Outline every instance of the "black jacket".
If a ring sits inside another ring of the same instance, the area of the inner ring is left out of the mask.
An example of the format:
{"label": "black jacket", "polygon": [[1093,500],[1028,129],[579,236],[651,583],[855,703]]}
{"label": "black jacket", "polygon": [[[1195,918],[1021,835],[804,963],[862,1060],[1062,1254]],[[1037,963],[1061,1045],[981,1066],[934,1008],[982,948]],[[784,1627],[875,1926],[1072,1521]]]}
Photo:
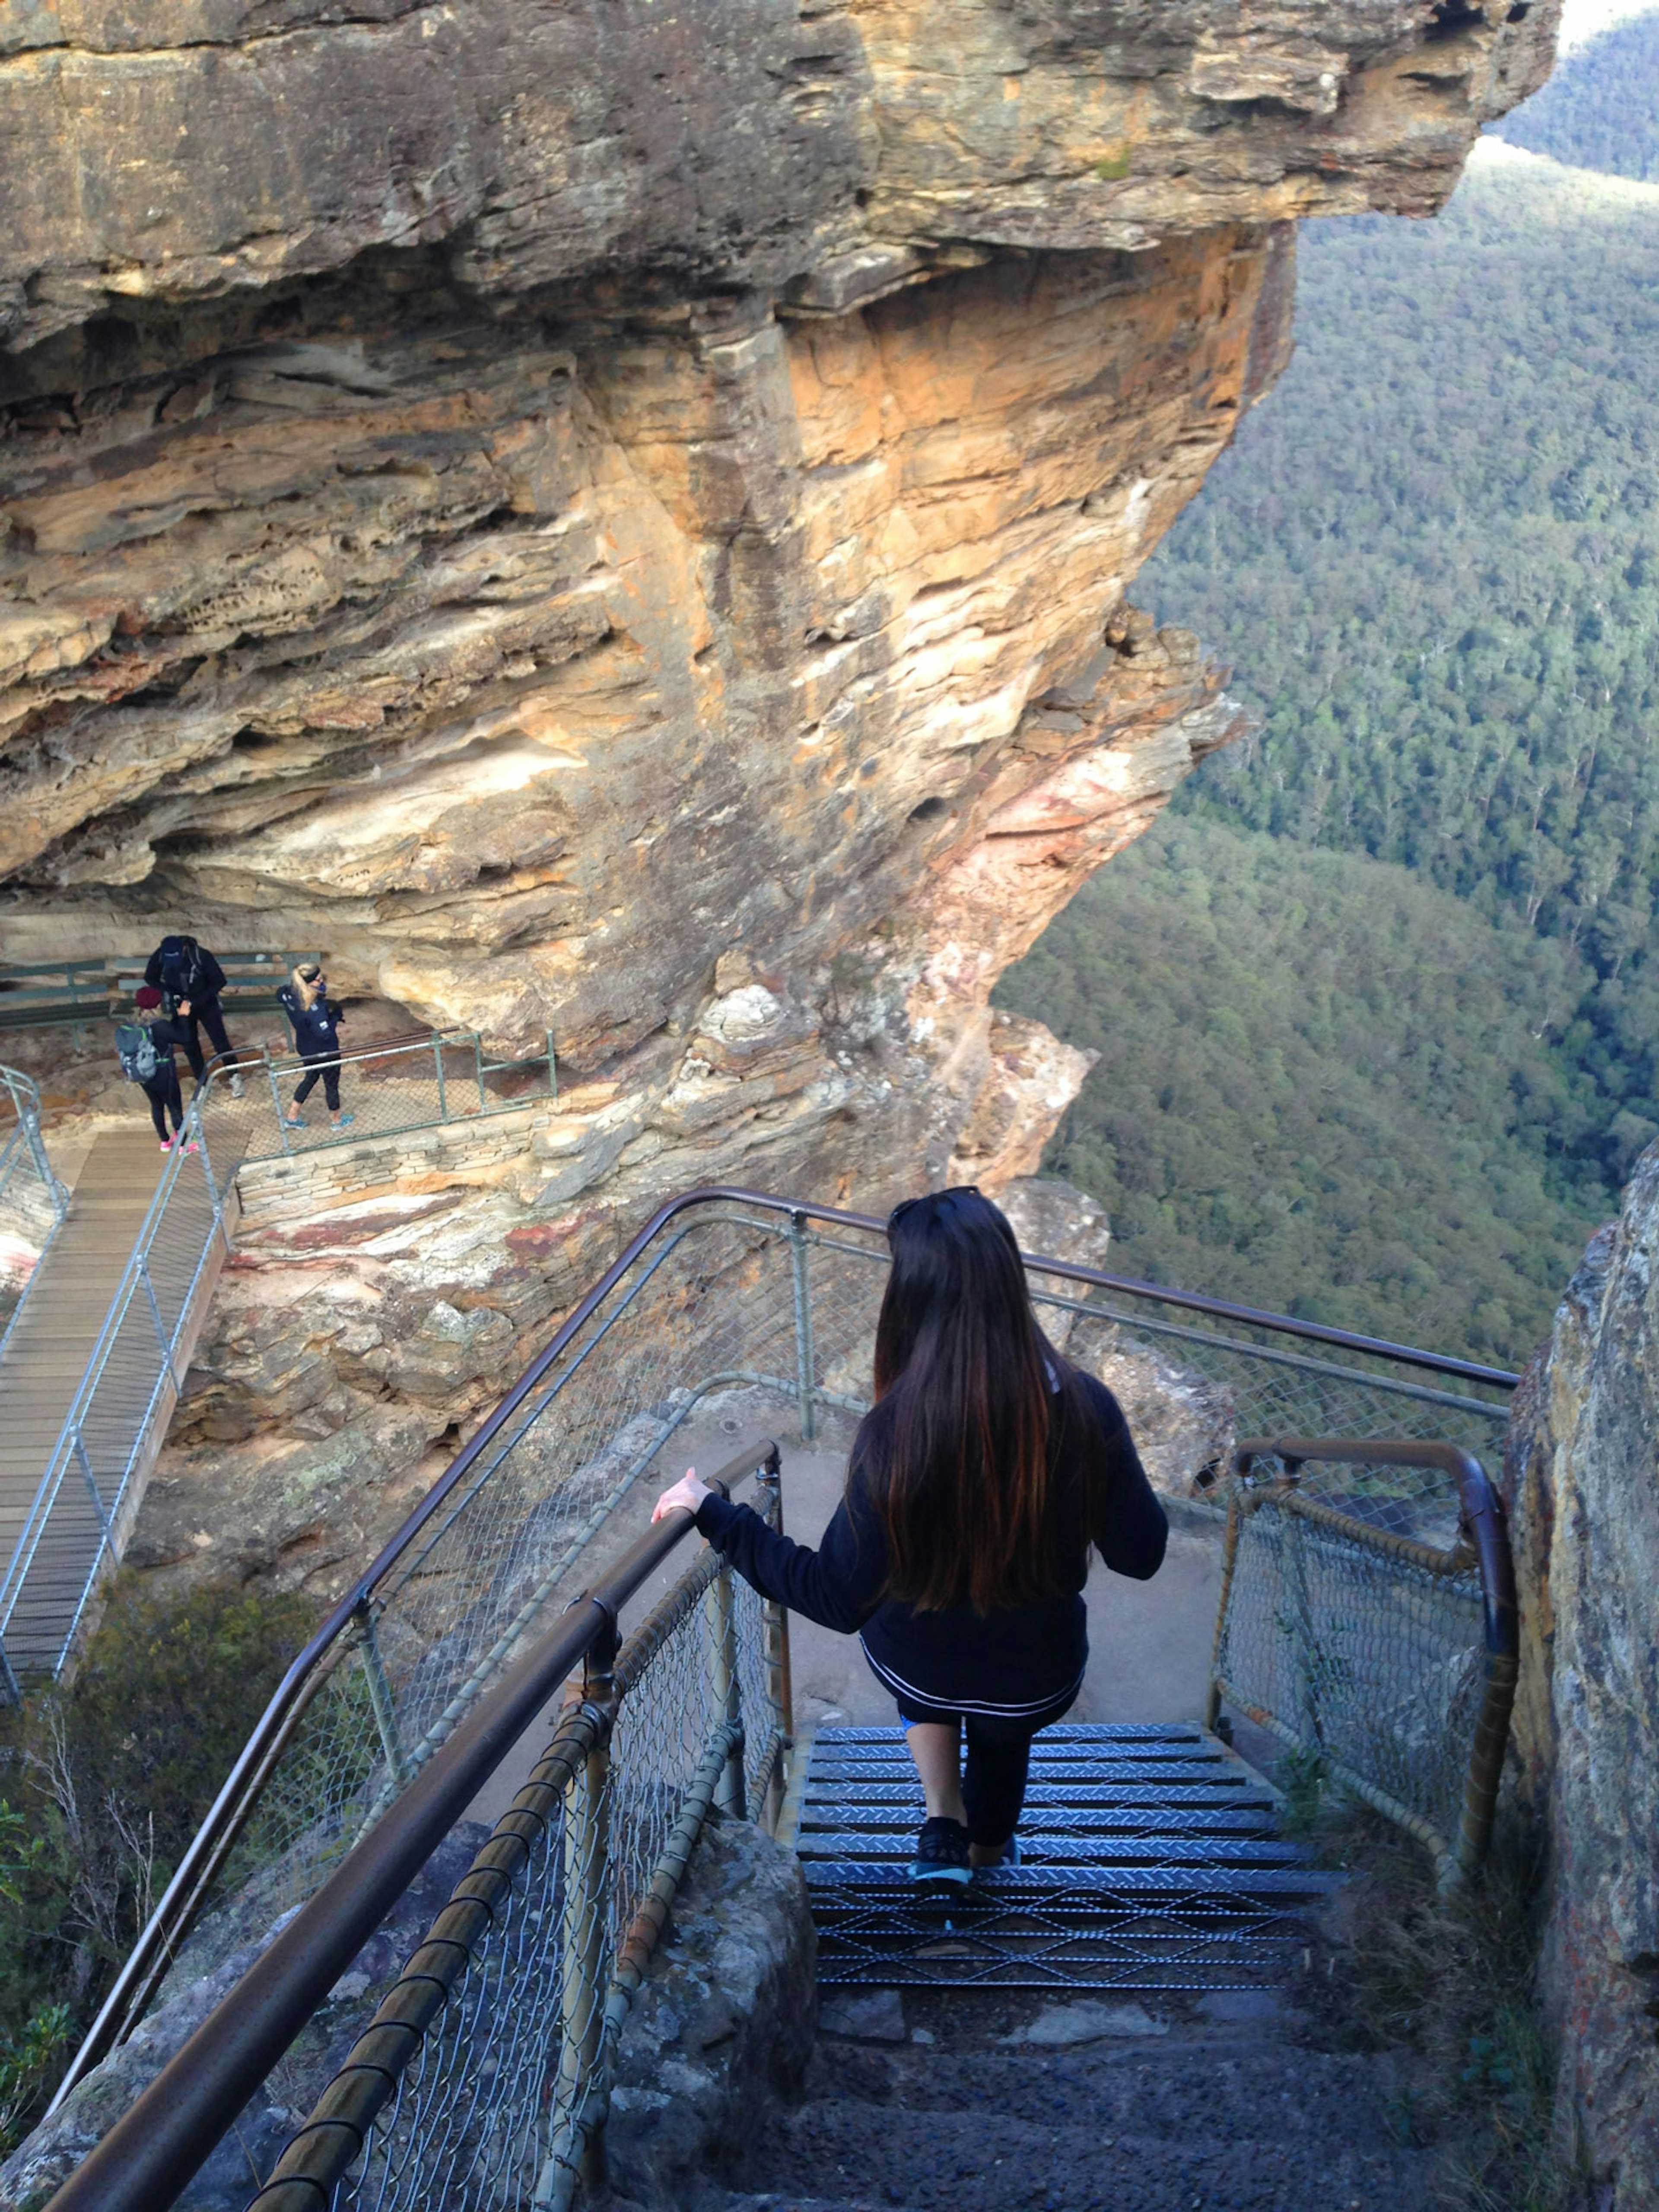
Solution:
{"label": "black jacket", "polygon": [[291,983],[281,986],[276,995],[293,1027],[296,1048],[302,1056],[311,1058],[337,1054],[339,1048],[337,1025],[344,1012],[340,1004],[319,996],[308,1009],[304,1006],[297,989]]}
{"label": "black jacket", "polygon": [[844,1496],[816,1552],[775,1533],[750,1507],[709,1496],[696,1516],[699,1531],[762,1594],[835,1631],[858,1632],[876,1674],[897,1694],[956,1710],[980,1710],[1012,1716],[1050,1704],[1076,1686],[1087,1657],[1086,1613],[1083,1597],[1092,1547],[1115,1572],[1144,1580],[1158,1571],[1167,1541],[1168,1520],[1145,1474],[1116,1400],[1103,1385],[1084,1375],[1097,1433],[1061,1440],[1052,1471],[1055,1498],[1074,1534],[1061,1548],[1066,1595],[981,1616],[965,1603],[927,1613],[883,1595],[890,1566],[885,1534],[862,1472],[855,1463]]}
{"label": "black jacket", "polygon": [[192,1041],[189,1024],[182,1019],[157,1017],[143,1023],[157,1056],[158,1066],[146,1084],[157,1084],[165,1088],[177,1074],[173,1054],[176,1048],[187,1048]]}
{"label": "black jacket", "polygon": [[176,1002],[188,1000],[196,1012],[206,1004],[216,1000],[226,986],[226,975],[214,956],[189,936],[177,935],[164,938],[146,964],[145,982],[165,992]]}

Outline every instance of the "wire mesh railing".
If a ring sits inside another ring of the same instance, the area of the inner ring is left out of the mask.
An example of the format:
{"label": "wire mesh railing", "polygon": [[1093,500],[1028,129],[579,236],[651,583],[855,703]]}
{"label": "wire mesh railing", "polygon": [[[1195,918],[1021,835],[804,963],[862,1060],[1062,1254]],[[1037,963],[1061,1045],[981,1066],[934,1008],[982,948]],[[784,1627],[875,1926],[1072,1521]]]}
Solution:
{"label": "wire mesh railing", "polygon": [[[302,2100],[312,2107],[254,2200],[262,2212],[338,2208],[567,2207],[581,2177],[597,2172],[623,2025],[702,1823],[713,1808],[732,1819],[761,1809],[780,1748],[787,1743],[786,1619],[780,1607],[738,1601],[729,1571],[708,1546],[624,1641],[618,1615],[691,1527],[683,1512],[642,1536],[468,1717],[403,1802],[285,1927],[58,2195],[60,2211],[154,2212],[172,2201],[275,2075],[290,2093],[294,2049],[319,1996],[336,1990],[365,1938],[563,1680],[566,1702],[539,1760],[345,2056]],[[764,1514],[778,1520],[778,1448],[760,1440],[711,1480],[722,1489],[757,1473]]]}
{"label": "wire mesh railing", "polygon": [[214,1127],[231,1131],[248,1163],[295,1158],[325,1147],[466,1121],[557,1099],[557,1078],[550,1032],[544,1053],[507,1061],[486,1054],[481,1036],[473,1032],[425,1034],[312,1058],[244,1048],[214,1060],[201,1096]]}
{"label": "wire mesh railing", "polygon": [[27,1680],[58,1674],[71,1650],[101,1575],[120,1557],[135,1503],[134,1474],[182,1382],[180,1349],[198,1319],[216,1243],[230,1249],[224,1201],[238,1161],[234,1140],[206,1143],[198,1100],[187,1115],[182,1138],[169,1155],[148,1209],[0,1579],[0,1686],[15,1702]]}
{"label": "wire mesh railing", "polygon": [[1313,1763],[1315,1775],[1367,1802],[1419,1838],[1446,1884],[1474,1871],[1489,1844],[1519,1660],[1515,1590],[1501,1504],[1476,1459],[1455,1447],[1284,1437],[1241,1444],[1231,1486],[1208,1717],[1213,1726],[1224,1701]]}
{"label": "wire mesh railing", "polygon": [[21,1071],[0,1065],[0,1351],[39,1272],[40,1267],[67,1214],[69,1194],[52,1166],[42,1133],[40,1097],[33,1080]]}
{"label": "wire mesh railing", "polygon": [[[614,1540],[623,1504],[645,1476],[680,1472],[665,1454],[689,1425],[727,1420],[788,1438],[843,1441],[867,1403],[875,1328],[888,1259],[882,1224],[865,1217],[734,1189],[691,1193],[661,1209],[579,1306],[289,1671],[179,1868],[58,2092],[59,2099],[144,2013],[170,1969],[181,1983],[213,1968],[258,1910],[274,1918],[312,1895],[360,1837],[371,1832]],[[1034,1257],[1027,1264],[1044,1328],[1116,1390],[1166,1489],[1214,1483],[1238,1437],[1281,1427],[1286,1404],[1318,1413],[1318,1431],[1398,1435],[1414,1419],[1491,1437],[1512,1376]],[[777,1664],[740,1639],[750,1668]]]}

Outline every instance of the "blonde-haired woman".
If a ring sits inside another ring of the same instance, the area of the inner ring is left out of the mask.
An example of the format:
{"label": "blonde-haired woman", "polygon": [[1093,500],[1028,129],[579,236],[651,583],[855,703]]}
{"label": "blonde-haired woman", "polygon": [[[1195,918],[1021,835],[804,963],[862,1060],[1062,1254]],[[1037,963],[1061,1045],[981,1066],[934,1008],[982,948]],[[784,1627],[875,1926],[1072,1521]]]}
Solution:
{"label": "blonde-haired woman", "polygon": [[326,980],[319,963],[302,963],[293,970],[289,982],[280,988],[276,995],[293,1027],[296,1048],[307,1070],[296,1088],[292,1106],[285,1118],[290,1127],[304,1125],[303,1105],[320,1077],[333,1127],[340,1130],[352,1124],[355,1115],[341,1110],[338,1025],[344,1010],[327,998]]}

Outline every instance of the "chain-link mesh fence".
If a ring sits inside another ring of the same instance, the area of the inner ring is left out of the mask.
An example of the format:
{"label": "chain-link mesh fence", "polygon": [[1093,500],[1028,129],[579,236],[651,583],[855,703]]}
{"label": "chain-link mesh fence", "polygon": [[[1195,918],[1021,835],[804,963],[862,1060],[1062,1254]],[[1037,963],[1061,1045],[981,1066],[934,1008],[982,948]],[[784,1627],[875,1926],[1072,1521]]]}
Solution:
{"label": "chain-link mesh fence", "polygon": [[405,1039],[311,1060],[243,1047],[210,1067],[201,1100],[209,1139],[222,1129],[242,1146],[241,1157],[250,1162],[298,1157],[326,1146],[413,1133],[557,1100],[556,1074],[550,1036],[546,1051],[523,1060],[503,1062],[487,1057],[477,1033]]}
{"label": "chain-link mesh fence", "polygon": [[41,1131],[40,1095],[32,1079],[20,1072],[0,1065],[0,1351],[40,1261],[64,1218],[68,1196],[51,1164]]}
{"label": "chain-link mesh fence", "polygon": [[1482,1787],[1480,1749],[1491,1729],[1494,1693],[1504,1701],[1497,1732],[1501,1744],[1514,1668],[1495,1661],[1487,1634],[1491,1598],[1477,1553],[1461,1527],[1465,1501],[1446,1466],[1297,1462],[1292,1475],[1273,1456],[1232,1480],[1214,1663],[1215,1696],[1266,1727],[1308,1760],[1311,1782],[1331,1781],[1364,1798],[1418,1835],[1447,1872],[1468,1852],[1466,1823],[1490,1817],[1470,1796]]}
{"label": "chain-link mesh fence", "polygon": [[[56,1438],[41,1455],[40,1480],[24,1510],[4,1516],[9,1544],[0,1559],[0,1683],[15,1700],[27,1680],[56,1675],[66,1663],[100,1578],[121,1556],[137,1504],[137,1471],[161,1436],[176,1399],[189,1340],[202,1318],[218,1261],[228,1246],[223,1199],[237,1163],[234,1143],[221,1141],[212,1152],[196,1141],[200,1118],[193,1107],[185,1126],[187,1142],[170,1153],[79,1377],[68,1392]],[[49,1372],[59,1349],[39,1306],[20,1307],[4,1347],[27,1376],[30,1361]],[[66,1215],[58,1249],[75,1264],[96,1243],[97,1229]]]}
{"label": "chain-link mesh fence", "polygon": [[[737,1197],[701,1202],[665,1219],[559,1346],[537,1383],[392,1560],[307,1684],[305,1704],[247,1792],[252,1808],[233,1851],[221,1851],[208,1905],[238,1897],[234,1912],[205,1911],[169,1979],[174,1988],[215,1966],[260,1913],[273,1917],[311,1894],[344,1851],[377,1820],[548,1616],[632,1529],[630,1498],[682,1472],[671,1447],[700,1423],[799,1441],[841,1443],[869,1400],[873,1339],[889,1255],[879,1230]],[[1224,1464],[1237,1435],[1297,1425],[1324,1432],[1409,1434],[1418,1417],[1487,1438],[1504,1408],[1384,1358],[1320,1358],[1317,1345],[1166,1308],[1047,1273],[1032,1276],[1041,1318],[1054,1340],[1117,1390],[1156,1479],[1166,1490],[1188,1489]],[[769,1748],[749,1742],[744,1794],[765,1793]]]}
{"label": "chain-link mesh fence", "polygon": [[706,1547],[607,1666],[599,1652],[531,1778],[322,2094],[255,2202],[265,2212],[328,2203],[343,2212],[471,2212],[505,2204],[566,2205],[604,2120],[623,2021],[693,1844],[711,1805],[740,1816],[747,1752],[781,1741],[787,1716],[770,1702],[765,1664],[765,1607],[739,1604],[730,1573]]}

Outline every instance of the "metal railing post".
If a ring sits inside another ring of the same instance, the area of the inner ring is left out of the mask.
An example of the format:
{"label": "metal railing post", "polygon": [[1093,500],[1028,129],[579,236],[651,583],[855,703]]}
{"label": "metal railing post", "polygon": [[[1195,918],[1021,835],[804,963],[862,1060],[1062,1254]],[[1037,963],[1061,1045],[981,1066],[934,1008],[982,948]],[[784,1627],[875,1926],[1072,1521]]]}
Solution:
{"label": "metal railing post", "polygon": [[550,1027],[546,1031],[546,1054],[550,1095],[556,1104],[557,1101],[558,1092],[554,1033]]}
{"label": "metal railing post", "polygon": [[[738,1673],[734,1601],[730,1568],[723,1563],[705,1595],[709,1671],[713,1702],[717,1713],[740,1729],[742,1720],[741,1688]],[[714,1800],[722,1814],[737,1820],[744,1818],[744,1747],[740,1733],[726,1759]]]}
{"label": "metal railing post", "polygon": [[[559,2138],[554,2164],[592,2184],[603,2180],[605,2167],[605,2115],[588,2109],[589,2100],[600,2087],[605,2002],[609,1979],[610,1830],[609,1724],[601,1726],[585,1761],[566,1790],[564,1824],[564,1923],[560,2002],[560,2049],[556,2094]],[[584,1664],[580,1702],[609,1719],[615,1697],[614,1663],[619,1644],[613,1626],[610,1634],[590,1649]]]}
{"label": "metal railing post", "polygon": [[180,1381],[173,1364],[172,1343],[163,1321],[149,1270],[148,1252],[141,1252],[137,1256],[137,1267],[149,1307],[161,1353],[162,1367],[177,1393],[181,1391]]}
{"label": "metal railing post", "polygon": [[199,1146],[214,1224],[221,1237],[227,1255],[232,1255],[234,1248],[206,1139],[204,1117],[200,1115],[200,1100],[192,1104],[191,1114],[196,1116],[196,1140]]}
{"label": "metal railing post", "polygon": [[1212,1646],[1210,1677],[1206,1696],[1204,1726],[1213,1733],[1221,1717],[1222,1683],[1224,1674],[1229,1607],[1237,1567],[1243,1518],[1240,1476],[1235,1474],[1231,1484],[1223,1550],[1220,1583]]}
{"label": "metal railing post", "polygon": [[392,1776],[400,1786],[405,1784],[413,1772],[398,1735],[393,1695],[378,1645],[373,1611],[368,1595],[362,1596],[353,1612],[359,1632],[359,1647],[363,1656],[371,1706]]}
{"label": "metal railing post", "polygon": [[432,1040],[432,1047],[438,1095],[439,1118],[441,1121],[447,1121],[447,1097],[441,1042],[435,1034]]}
{"label": "metal railing post", "polygon": [[[1296,1515],[1283,1515],[1280,1536],[1297,1629],[1297,1668],[1301,1726],[1310,1750],[1321,1754],[1325,1748],[1319,1700],[1318,1666],[1320,1646],[1309,1585],[1305,1534],[1302,1522]],[[1294,1479],[1295,1465],[1286,1462],[1286,1474]]]}
{"label": "metal railing post", "polygon": [[485,1109],[487,1103],[481,1033],[475,1030],[472,1036],[475,1064],[475,1073],[481,1113]]}
{"label": "metal railing post", "polygon": [[807,1236],[806,1216],[797,1210],[789,1217],[797,1373],[797,1389],[802,1438],[810,1442],[815,1437],[814,1364],[810,1291],[807,1270]]}
{"label": "metal railing post", "polygon": [[[775,1786],[775,1808],[781,1803],[790,1778],[793,1746],[793,1683],[787,1607],[769,1599],[763,1606],[763,1653],[769,1703],[780,1747]],[[780,1463],[775,1450],[757,1478],[765,1502],[764,1516],[771,1527],[781,1534],[783,1528]]]}

